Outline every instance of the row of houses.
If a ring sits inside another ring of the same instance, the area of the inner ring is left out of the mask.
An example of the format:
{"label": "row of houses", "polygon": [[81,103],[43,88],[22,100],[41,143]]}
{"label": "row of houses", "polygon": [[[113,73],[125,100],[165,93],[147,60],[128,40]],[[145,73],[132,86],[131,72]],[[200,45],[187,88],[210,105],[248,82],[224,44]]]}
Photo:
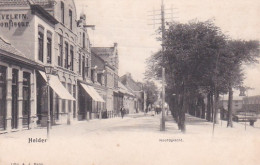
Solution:
{"label": "row of houses", "polygon": [[[50,111],[51,121],[51,125],[60,124],[70,124],[79,120],[85,120],[104,117],[113,117],[118,115],[121,107],[124,106],[128,113],[133,113],[144,110],[144,105],[145,95],[143,91],[142,84],[134,81],[129,73],[121,77],[118,76],[119,64],[118,44],[116,43],[110,47],[92,47],[90,41],[88,34],[88,28],[93,26],[88,25],[85,14],[83,12],[78,19],[74,0],[58,0],[54,1],[46,0],[2,0],[0,3],[0,132],[6,132],[33,128],[47,125],[48,110]],[[46,75],[46,66],[52,68],[52,72]],[[47,81],[50,87],[50,93],[47,92]]]}

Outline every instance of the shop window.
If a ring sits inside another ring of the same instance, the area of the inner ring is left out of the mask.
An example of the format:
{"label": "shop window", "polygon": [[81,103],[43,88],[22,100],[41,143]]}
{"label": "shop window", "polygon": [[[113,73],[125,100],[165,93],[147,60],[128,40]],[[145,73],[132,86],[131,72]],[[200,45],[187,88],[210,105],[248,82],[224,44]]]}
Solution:
{"label": "shop window", "polygon": [[47,63],[50,64],[52,63],[52,35],[49,31],[47,34]]}
{"label": "shop window", "polygon": [[[73,118],[76,118],[76,101],[73,101]],[[73,97],[76,98],[76,85],[73,85]]]}
{"label": "shop window", "polygon": [[[66,111],[66,100],[64,99],[62,99],[62,108],[61,110],[64,114]],[[62,83],[65,88],[66,88],[66,85],[63,81]]]}
{"label": "shop window", "polygon": [[64,10],[65,12],[64,8],[64,4],[65,3],[61,2],[61,21],[64,25]]}
{"label": "shop window", "polygon": [[4,130],[6,126],[6,122],[5,122],[6,117],[5,113],[6,115],[6,67],[0,66],[0,106],[1,104],[0,109],[0,130]]}
{"label": "shop window", "polygon": [[[68,100],[68,112],[71,112],[71,107],[72,101],[70,100]],[[68,90],[71,95],[72,93],[72,85],[70,84],[68,84]]]}
{"label": "shop window", "polygon": [[22,110],[23,120],[23,125],[28,125],[30,122],[30,73],[24,72],[23,75],[23,106]]}

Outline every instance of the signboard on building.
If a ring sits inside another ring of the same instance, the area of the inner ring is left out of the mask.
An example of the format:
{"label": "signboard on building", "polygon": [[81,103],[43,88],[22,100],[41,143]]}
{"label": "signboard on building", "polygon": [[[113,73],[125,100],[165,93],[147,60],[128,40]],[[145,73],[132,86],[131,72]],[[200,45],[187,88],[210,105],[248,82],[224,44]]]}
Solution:
{"label": "signboard on building", "polygon": [[24,13],[6,13],[0,12],[0,28],[5,28],[9,29],[9,30],[13,28],[28,27],[29,25],[29,19],[28,14]]}

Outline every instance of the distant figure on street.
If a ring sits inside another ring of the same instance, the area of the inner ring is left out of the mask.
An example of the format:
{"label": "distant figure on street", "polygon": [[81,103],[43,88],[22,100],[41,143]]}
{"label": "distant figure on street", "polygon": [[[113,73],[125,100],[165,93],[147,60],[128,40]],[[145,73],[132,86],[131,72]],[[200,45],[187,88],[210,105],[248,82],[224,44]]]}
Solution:
{"label": "distant figure on street", "polygon": [[124,116],[124,109],[123,105],[120,109],[122,120]]}

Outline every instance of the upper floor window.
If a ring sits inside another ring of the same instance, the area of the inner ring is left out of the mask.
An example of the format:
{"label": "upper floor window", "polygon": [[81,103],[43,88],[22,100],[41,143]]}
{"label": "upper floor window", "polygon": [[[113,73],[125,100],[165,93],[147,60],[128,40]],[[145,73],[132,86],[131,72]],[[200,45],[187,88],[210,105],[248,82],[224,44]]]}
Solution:
{"label": "upper floor window", "polygon": [[70,46],[70,60],[71,58],[70,63],[70,68],[73,72],[74,68],[74,47],[72,46]]}
{"label": "upper floor window", "polygon": [[58,50],[59,48],[58,52],[59,50],[58,55],[58,66],[62,66],[63,64],[62,65],[63,57],[63,39],[62,35],[59,35],[58,40]]}
{"label": "upper floor window", "polygon": [[86,61],[86,76],[89,77],[89,60],[87,56]]}
{"label": "upper floor window", "polygon": [[64,4],[65,3],[61,2],[61,20],[64,25]]}
{"label": "upper floor window", "polygon": [[52,62],[52,35],[49,31],[47,34],[47,63],[51,64]]}
{"label": "upper floor window", "polygon": [[78,67],[79,65],[79,74],[81,74],[81,61],[82,63],[81,59],[81,55],[79,53],[79,60],[78,65],[79,63]]}
{"label": "upper floor window", "polygon": [[69,18],[70,24],[69,24],[71,31],[72,29],[72,12],[73,11],[69,10]]}
{"label": "upper floor window", "polygon": [[84,48],[86,47],[85,42],[85,33],[83,33],[83,43],[82,41],[83,45],[83,49]]}
{"label": "upper floor window", "polygon": [[102,73],[98,73],[97,76],[97,81],[102,85],[103,85],[102,78],[103,74]]}
{"label": "upper floor window", "polygon": [[43,62],[43,57],[44,47],[43,42],[44,44],[44,31],[43,27],[39,26],[38,29],[38,60],[42,62]]}
{"label": "upper floor window", "polygon": [[114,87],[117,88],[118,86],[118,77],[115,73],[114,75]]}
{"label": "upper floor window", "polygon": [[83,56],[82,59],[82,76],[84,80],[85,78],[85,71],[86,73],[85,68],[85,56]]}
{"label": "upper floor window", "polygon": [[68,69],[69,63],[68,65],[69,59],[69,47],[67,42],[65,42],[65,54],[64,63],[64,67]]}

